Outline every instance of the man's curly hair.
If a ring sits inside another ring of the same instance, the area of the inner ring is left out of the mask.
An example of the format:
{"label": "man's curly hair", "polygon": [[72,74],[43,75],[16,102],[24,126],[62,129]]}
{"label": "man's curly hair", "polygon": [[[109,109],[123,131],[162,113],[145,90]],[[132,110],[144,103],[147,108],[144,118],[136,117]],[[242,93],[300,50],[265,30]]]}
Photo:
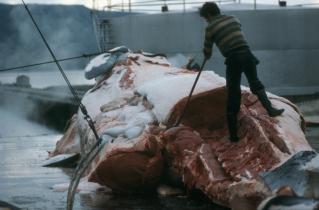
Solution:
{"label": "man's curly hair", "polygon": [[205,2],[201,8],[199,10],[200,16],[206,18],[204,17],[208,17],[208,15],[213,16],[219,15],[220,14],[220,10],[216,3],[214,2]]}

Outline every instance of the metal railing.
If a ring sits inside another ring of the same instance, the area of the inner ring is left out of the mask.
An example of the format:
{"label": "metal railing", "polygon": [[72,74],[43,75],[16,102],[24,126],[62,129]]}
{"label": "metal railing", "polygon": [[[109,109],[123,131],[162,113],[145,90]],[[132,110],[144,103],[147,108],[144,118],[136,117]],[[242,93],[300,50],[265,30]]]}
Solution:
{"label": "metal railing", "polygon": [[[141,13],[147,13],[178,12],[194,11],[201,7],[206,2],[215,2],[223,8],[223,7],[227,8],[226,4],[233,4],[232,9],[240,10],[245,9],[253,9],[255,10],[265,8],[295,7],[314,6],[319,6],[319,3],[315,2],[315,0],[289,0],[289,5],[287,0],[217,0],[213,1],[209,0],[92,0],[92,18],[97,41],[100,51],[104,51],[114,46],[114,36],[111,22],[109,18],[113,17],[114,12],[121,12],[126,14]],[[102,17],[100,15],[101,10],[104,15],[109,13],[109,15]]]}
{"label": "metal railing", "polygon": [[[151,13],[162,12],[175,11],[173,12],[181,11],[185,12],[188,10],[193,10],[200,7],[204,3],[210,0],[196,0],[198,1],[192,0],[138,0],[134,1],[130,0],[102,0],[93,0],[93,9],[96,9],[106,11],[134,12]],[[219,4],[228,3],[234,3],[239,0],[217,0],[213,1]]]}
{"label": "metal railing", "polygon": [[214,0],[216,1],[207,0],[146,0],[92,0],[93,4],[93,9],[101,10],[106,11],[135,12],[150,13],[167,12],[171,11],[176,12],[185,12],[188,10],[194,10],[199,7],[205,2],[215,2],[218,4],[227,4],[231,3],[236,4],[251,4],[253,9],[258,9],[262,5],[268,5],[274,7],[290,7],[319,6],[319,2],[315,0],[252,0]]}

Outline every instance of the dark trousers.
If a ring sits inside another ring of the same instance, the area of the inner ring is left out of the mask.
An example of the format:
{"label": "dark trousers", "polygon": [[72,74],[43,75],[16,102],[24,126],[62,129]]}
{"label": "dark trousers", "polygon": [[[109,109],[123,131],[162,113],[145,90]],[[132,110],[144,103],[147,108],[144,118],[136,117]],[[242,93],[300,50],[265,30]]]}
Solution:
{"label": "dark trousers", "polygon": [[236,117],[240,109],[241,97],[241,90],[240,86],[241,82],[241,77],[242,73],[244,73],[248,81],[250,89],[252,93],[256,94],[257,91],[264,89],[264,86],[258,78],[257,74],[256,65],[259,63],[257,59],[249,50],[245,50],[247,51],[234,53],[228,56],[227,57],[225,63],[227,67],[226,72],[226,84],[228,92],[227,105],[227,116],[231,115]]}

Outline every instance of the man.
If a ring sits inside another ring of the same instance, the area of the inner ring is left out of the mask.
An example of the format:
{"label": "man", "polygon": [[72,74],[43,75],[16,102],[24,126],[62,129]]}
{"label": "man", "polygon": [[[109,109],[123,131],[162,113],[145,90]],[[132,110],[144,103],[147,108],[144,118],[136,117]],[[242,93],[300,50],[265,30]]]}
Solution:
{"label": "man", "polygon": [[241,30],[241,24],[234,16],[221,15],[218,6],[212,2],[206,2],[200,10],[200,16],[204,18],[208,23],[205,34],[205,40],[203,52],[206,60],[211,57],[213,44],[215,43],[224,57],[226,58],[225,63],[227,67],[226,70],[226,84],[228,93],[227,104],[227,122],[231,141],[236,142],[239,140],[237,136],[237,115],[240,109],[241,92],[240,85],[242,71],[247,78],[251,92],[255,94],[258,98],[267,112],[272,117],[278,116],[283,113],[284,109],[277,109],[273,107],[267,96],[263,85],[257,76],[256,65],[259,63],[257,59],[251,52],[247,42]]}

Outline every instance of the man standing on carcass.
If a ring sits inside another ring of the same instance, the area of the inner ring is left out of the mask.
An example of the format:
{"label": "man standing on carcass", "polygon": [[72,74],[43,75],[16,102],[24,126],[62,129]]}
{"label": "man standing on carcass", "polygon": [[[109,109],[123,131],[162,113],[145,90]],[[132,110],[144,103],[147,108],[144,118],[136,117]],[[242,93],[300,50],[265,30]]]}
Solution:
{"label": "man standing on carcass", "polygon": [[259,62],[255,56],[251,52],[247,42],[242,32],[239,20],[232,16],[224,15],[220,14],[220,10],[216,4],[212,2],[207,2],[200,8],[200,16],[204,18],[208,23],[205,34],[205,40],[203,52],[206,60],[211,57],[213,44],[215,43],[224,57],[226,58],[225,63],[227,67],[226,70],[226,84],[228,93],[227,104],[227,122],[231,141],[236,142],[239,140],[237,134],[237,115],[240,109],[241,93],[240,82],[241,84],[241,76],[242,72],[245,74],[249,84],[251,92],[255,94],[258,98],[267,112],[272,117],[278,116],[283,113],[284,109],[277,109],[273,107],[267,96],[263,85],[258,78],[257,73],[256,66]]}

